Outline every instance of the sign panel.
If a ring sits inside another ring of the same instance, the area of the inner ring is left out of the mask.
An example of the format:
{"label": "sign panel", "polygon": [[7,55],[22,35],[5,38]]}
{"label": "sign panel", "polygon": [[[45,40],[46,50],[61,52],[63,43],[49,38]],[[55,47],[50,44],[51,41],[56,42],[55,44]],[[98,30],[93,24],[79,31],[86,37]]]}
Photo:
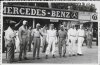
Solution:
{"label": "sign panel", "polygon": [[79,19],[81,20],[85,20],[86,21],[91,20],[91,12],[79,12]]}
{"label": "sign panel", "polygon": [[16,6],[12,6],[4,5],[3,8],[3,15],[12,15],[25,16],[36,16],[37,18],[40,17],[44,17],[57,18],[71,19],[78,19],[78,12],[76,11],[71,11],[63,10],[59,9],[61,10],[57,9],[54,9],[44,8],[30,7]]}

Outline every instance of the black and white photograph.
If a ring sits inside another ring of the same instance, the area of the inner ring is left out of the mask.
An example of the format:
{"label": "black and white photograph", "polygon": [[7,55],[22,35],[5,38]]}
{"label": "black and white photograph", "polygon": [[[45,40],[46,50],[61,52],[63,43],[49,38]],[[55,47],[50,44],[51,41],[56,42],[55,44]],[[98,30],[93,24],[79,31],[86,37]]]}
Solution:
{"label": "black and white photograph", "polygon": [[22,1],[18,2],[19,1],[10,2],[12,1],[6,2],[5,1],[1,3],[3,4],[2,8],[2,23],[3,27],[1,27],[2,34],[1,39],[2,37],[2,64],[17,64],[21,63],[23,64],[28,63],[35,64],[33,63],[40,64],[84,64],[98,64],[98,12],[98,4],[97,4],[93,2],[74,2],[70,1],[70,2],[65,1],[59,2],[38,2],[33,1],[25,2]]}

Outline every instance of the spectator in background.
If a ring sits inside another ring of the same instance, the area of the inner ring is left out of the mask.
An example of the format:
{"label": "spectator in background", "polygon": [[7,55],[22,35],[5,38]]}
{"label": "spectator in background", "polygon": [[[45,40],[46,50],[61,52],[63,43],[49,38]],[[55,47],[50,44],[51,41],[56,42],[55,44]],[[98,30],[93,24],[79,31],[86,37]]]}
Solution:
{"label": "spectator in background", "polygon": [[32,34],[32,28],[30,26],[28,29],[28,51],[30,52],[31,51],[31,47],[32,39],[31,32]]}
{"label": "spectator in background", "polygon": [[15,25],[13,24],[17,22],[15,22],[10,20],[10,25],[6,31],[5,32],[5,46],[7,49],[7,62],[10,63],[14,62],[14,56],[15,44],[15,33],[14,31]]}

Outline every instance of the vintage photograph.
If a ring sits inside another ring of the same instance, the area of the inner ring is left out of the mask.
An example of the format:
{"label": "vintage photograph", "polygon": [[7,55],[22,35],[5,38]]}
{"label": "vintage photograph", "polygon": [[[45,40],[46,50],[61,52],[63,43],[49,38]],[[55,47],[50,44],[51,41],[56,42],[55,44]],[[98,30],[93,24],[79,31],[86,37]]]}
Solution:
{"label": "vintage photograph", "polygon": [[96,3],[84,2],[3,2],[3,17],[2,42],[2,64],[7,64],[12,63],[10,64],[19,63],[33,63],[31,64],[38,63],[45,63],[54,64],[52,63],[59,64],[98,64],[98,11]]}

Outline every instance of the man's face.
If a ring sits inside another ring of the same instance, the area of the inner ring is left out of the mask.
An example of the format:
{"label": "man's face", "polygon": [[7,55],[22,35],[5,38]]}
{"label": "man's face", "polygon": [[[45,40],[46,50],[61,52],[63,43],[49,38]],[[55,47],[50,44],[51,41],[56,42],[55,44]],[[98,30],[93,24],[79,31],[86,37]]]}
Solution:
{"label": "man's face", "polygon": [[47,26],[45,26],[46,31],[47,30]]}
{"label": "man's face", "polygon": [[37,26],[37,29],[40,29],[40,26]]}
{"label": "man's face", "polygon": [[67,26],[65,21],[64,23],[63,21],[63,25],[66,26]]}
{"label": "man's face", "polygon": [[52,25],[50,25],[50,28],[53,29],[55,27]]}
{"label": "man's face", "polygon": [[62,26],[60,29],[63,30],[64,30]]}

